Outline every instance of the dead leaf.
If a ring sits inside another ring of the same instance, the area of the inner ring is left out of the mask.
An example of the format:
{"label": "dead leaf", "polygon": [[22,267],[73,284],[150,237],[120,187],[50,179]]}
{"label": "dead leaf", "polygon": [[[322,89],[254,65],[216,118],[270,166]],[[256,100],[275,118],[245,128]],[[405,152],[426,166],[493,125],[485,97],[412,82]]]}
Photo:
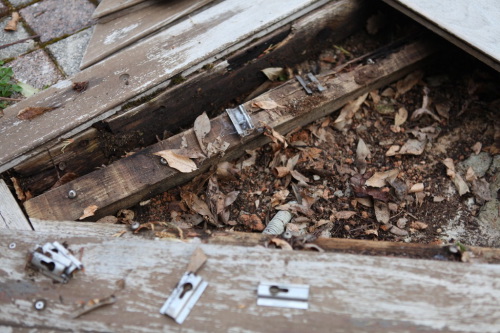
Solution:
{"label": "dead leaf", "polygon": [[295,170],[292,170],[290,173],[292,177],[298,181],[299,183],[299,185],[306,186],[307,186],[307,183],[311,181],[307,178],[307,177],[303,175],[299,172]]}
{"label": "dead leaf", "polygon": [[393,188],[396,196],[399,200],[403,200],[406,196],[408,192],[408,187],[405,182],[397,178],[394,179],[388,182]]}
{"label": "dead leaf", "polygon": [[279,79],[279,77],[284,75],[284,68],[280,67],[269,67],[271,68],[266,68],[262,70],[261,70],[266,76],[270,81],[275,81]]}
{"label": "dead leaf", "polygon": [[435,105],[435,108],[439,116],[440,116],[446,119],[449,119],[449,112],[451,108],[451,104],[447,102],[443,103],[439,103]]}
{"label": "dead leaf", "polygon": [[424,184],[422,183],[418,183],[416,184],[415,184],[410,188],[409,193],[411,193],[422,192],[424,189]]}
{"label": "dead leaf", "polygon": [[426,223],[418,221],[415,221],[410,223],[410,228],[412,228],[418,230],[423,230],[427,228],[429,226]]}
{"label": "dead leaf", "polygon": [[246,153],[250,155],[250,157],[244,160],[241,167],[242,169],[255,165],[256,161],[257,153],[255,150],[247,150]]}
{"label": "dead leaf", "polygon": [[17,31],[17,25],[20,19],[20,16],[18,12],[13,12],[11,16],[11,20],[9,20],[4,28],[5,31]]}
{"label": "dead leaf", "polygon": [[406,225],[408,221],[408,219],[407,219],[403,217],[404,218],[399,218],[396,223],[398,228],[405,228]]}
{"label": "dead leaf", "polygon": [[348,103],[343,107],[338,118],[334,121],[333,126],[336,130],[342,131],[347,130],[347,126],[351,123],[354,115],[359,109],[366,99],[369,93],[367,93]]}
{"label": "dead leaf", "polygon": [[18,113],[17,118],[21,120],[30,120],[35,118],[47,112],[54,110],[56,108],[50,107],[28,107],[23,109]]}
{"label": "dead leaf", "polygon": [[401,147],[398,145],[392,145],[386,153],[385,155],[388,156],[393,156],[397,155],[399,150],[400,150]]}
{"label": "dead leaf", "polygon": [[182,198],[188,207],[193,211],[204,217],[209,222],[219,227],[220,226],[216,223],[216,219],[206,202],[200,199],[196,194],[189,192],[184,192],[180,194]]}
{"label": "dead leaf", "polygon": [[290,169],[288,167],[282,166],[280,167],[278,167],[274,168],[276,178],[282,178],[290,174]]}
{"label": "dead leaf", "polygon": [[265,130],[263,134],[270,138],[275,143],[282,143],[285,149],[286,147],[287,149],[288,144],[286,141],[285,137],[276,131],[272,128],[267,125],[264,124],[264,126]]}
{"label": "dead leaf", "polygon": [[129,223],[132,222],[135,216],[135,215],[134,211],[127,209],[122,209],[118,211],[117,216],[121,221],[125,223]]}
{"label": "dead leaf", "polygon": [[252,230],[259,231],[265,230],[265,226],[260,218],[255,214],[250,214],[252,215],[246,214],[242,214],[239,218],[240,222]]}
{"label": "dead leaf", "polygon": [[271,206],[274,207],[281,204],[281,203],[285,202],[285,201],[289,194],[290,193],[289,190],[285,189],[284,189],[274,193],[271,199]]}
{"label": "dead leaf", "polygon": [[374,205],[375,214],[376,218],[379,223],[385,224],[389,223],[390,218],[390,214],[389,209],[386,203],[383,202],[378,200],[375,200]]}
{"label": "dead leaf", "polygon": [[206,155],[207,153],[207,149],[204,142],[204,139],[206,136],[211,130],[211,125],[210,120],[207,115],[204,111],[200,116],[198,116],[194,122],[194,126],[193,129],[196,136],[198,142],[202,150]]}
{"label": "dead leaf", "polygon": [[396,85],[397,92],[395,97],[397,98],[398,97],[404,94],[413,88],[423,77],[423,72],[421,71],[416,71],[409,74],[403,79],[397,82]]}
{"label": "dead leaf", "polygon": [[482,147],[482,143],[481,142],[477,142],[471,147],[473,148],[471,148],[473,152],[477,155],[481,152]]}
{"label": "dead leaf", "polygon": [[78,178],[78,175],[74,173],[70,172],[69,172],[67,173],[66,173],[53,184],[55,185],[52,185],[51,189],[53,189],[65,184],[73,180]]}
{"label": "dead leaf", "polygon": [[394,169],[383,172],[375,172],[375,174],[367,180],[366,179],[365,185],[379,188],[384,186],[389,183],[396,178],[399,173],[399,169]]}
{"label": "dead leaf", "polygon": [[365,235],[374,235],[378,237],[378,231],[375,229],[367,229],[369,230],[365,230]]}
{"label": "dead leaf", "polygon": [[179,171],[184,173],[188,173],[194,171],[198,169],[195,162],[188,157],[177,154],[171,150],[162,150],[153,154],[163,158],[166,160],[169,166]]}
{"label": "dead leaf", "polygon": [[16,194],[17,198],[21,201],[25,201],[26,200],[26,196],[24,191],[23,190],[18,179],[14,177],[11,177],[10,180],[12,181]]}
{"label": "dead leaf", "polygon": [[224,141],[223,142],[221,137],[216,137],[218,138],[214,141],[210,142],[207,144],[207,151],[208,157],[211,157],[218,154],[222,157],[224,155],[226,150],[230,147],[230,143]]}
{"label": "dead leaf", "polygon": [[422,205],[426,196],[426,193],[424,192],[417,192],[415,193],[416,203],[419,207],[420,206]]}
{"label": "dead leaf", "polygon": [[469,167],[467,170],[465,178],[467,180],[465,181],[472,182],[478,179],[472,167]]}
{"label": "dead leaf", "polygon": [[357,148],[356,151],[356,167],[357,167],[360,174],[364,174],[366,170],[367,164],[366,160],[367,156],[369,158],[371,154],[363,139],[360,138],[358,142]]}
{"label": "dead leaf", "polygon": [[450,158],[447,158],[441,162],[447,167],[447,174],[452,180],[459,193],[460,196],[464,195],[465,193],[469,192],[469,187],[458,173],[456,173],[454,163],[452,159]]}
{"label": "dead leaf", "polygon": [[366,198],[356,198],[356,202],[357,202],[366,207],[372,207],[373,205],[372,199],[364,197]]}
{"label": "dead leaf", "polygon": [[311,216],[314,215],[314,211],[309,208],[306,206],[293,202],[289,202],[289,203],[281,205],[275,207],[276,210],[290,211],[295,213],[299,212],[307,216]]}
{"label": "dead leaf", "polygon": [[86,207],[83,212],[83,215],[78,218],[78,220],[82,220],[88,217],[93,216],[95,212],[98,208],[98,206],[96,205],[91,205],[87,207]]}
{"label": "dead leaf", "polygon": [[392,226],[390,230],[390,232],[398,236],[408,236],[408,232],[405,230],[399,228],[395,226]]}
{"label": "dead leaf", "polygon": [[252,103],[252,107],[255,107],[266,110],[273,109],[279,107],[283,107],[283,106],[276,103],[275,101],[271,100],[264,100],[262,101],[256,101]]}
{"label": "dead leaf", "polygon": [[202,249],[198,247],[191,256],[190,260],[186,269],[187,272],[195,273],[195,275],[206,262],[208,258]]}
{"label": "dead leaf", "polygon": [[334,213],[335,218],[340,220],[344,219],[348,219],[357,214],[356,213],[355,211],[339,211]]}
{"label": "dead leaf", "polygon": [[421,155],[424,151],[426,146],[427,140],[421,141],[414,139],[409,139],[401,148],[398,153],[404,155],[404,154],[409,155]]}
{"label": "dead leaf", "polygon": [[284,250],[288,250],[293,251],[293,249],[291,245],[286,241],[282,239],[276,238],[272,238],[270,241],[270,242],[275,244],[278,247]]}
{"label": "dead leaf", "polygon": [[395,126],[400,126],[405,123],[408,117],[408,113],[406,109],[404,107],[400,107],[398,111],[395,116],[394,123]]}

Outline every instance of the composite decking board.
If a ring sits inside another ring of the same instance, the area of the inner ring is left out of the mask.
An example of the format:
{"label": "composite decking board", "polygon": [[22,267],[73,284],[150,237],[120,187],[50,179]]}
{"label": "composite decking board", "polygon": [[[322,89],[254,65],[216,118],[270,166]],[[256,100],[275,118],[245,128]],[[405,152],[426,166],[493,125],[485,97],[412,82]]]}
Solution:
{"label": "composite decking board", "polygon": [[[121,10],[128,8],[146,1],[147,0],[102,0],[97,7],[92,16],[92,18],[98,18],[115,13]],[[164,0],[156,0],[159,1],[166,1]]]}
{"label": "composite decking board", "polygon": [[184,0],[174,0],[172,1],[151,1],[149,6],[141,8],[126,15],[104,23],[99,22],[95,25],[94,30],[81,63],[81,69],[86,68],[98,62],[125,47],[150,34],[184,16],[215,0],[192,0],[188,1]]}
{"label": "composite decking board", "polygon": [[[332,331],[395,332],[410,331],[429,332],[443,330],[449,332],[497,332],[500,321],[498,278],[500,274],[500,265],[473,264],[329,253],[286,251],[264,248],[185,243],[162,240],[127,239],[78,236],[8,230],[0,235],[0,242],[5,245],[15,243],[17,247],[0,251],[0,260],[5,274],[0,274],[1,302],[0,324],[7,327],[61,330],[137,332],[179,331],[202,332],[210,331],[281,332]],[[82,260],[86,271],[78,273],[68,284],[55,284],[48,278],[39,274],[29,274],[26,270],[26,253],[36,245],[55,240],[68,243],[69,247]],[[209,285],[183,324],[179,325],[169,318],[159,314],[159,310],[185,270],[192,254],[198,246],[206,253],[208,260],[199,273]],[[303,310],[256,306],[256,287],[262,281],[289,283],[302,283],[310,286],[309,309]],[[76,319],[71,319],[71,315],[80,303],[96,298],[105,297],[113,293],[117,300],[115,304],[97,309]],[[34,311],[33,304],[36,299],[44,299],[47,307],[42,311]]]}
{"label": "composite decking board", "polygon": [[3,179],[0,179],[0,229],[32,230],[31,226],[18,204],[12,193]]}
{"label": "composite decking board", "polygon": [[456,45],[498,71],[500,71],[500,2],[497,0],[483,0],[479,1],[457,0],[444,0],[440,1],[426,0],[383,0],[387,3],[414,19],[428,28]]}
{"label": "composite decking board", "polygon": [[[25,202],[25,207],[29,216],[33,218],[53,220],[75,220],[81,216],[85,208],[91,205],[98,206],[95,218],[114,213],[119,209],[132,206],[144,198],[160,192],[183,183],[221,161],[219,155],[202,161],[197,171],[187,174],[159,164],[159,158],[152,153],[167,149],[179,149],[184,139],[190,150],[201,152],[192,128],[151,146],[133,155],[115,162],[102,169],[93,172]],[[286,108],[270,110],[252,113],[251,118],[258,128],[266,124],[284,133],[309,123],[335,111],[353,98],[396,80],[415,68],[435,50],[429,43],[419,41],[408,45],[372,65],[361,66],[351,72],[321,77],[322,84],[329,88],[319,96],[308,97],[296,81],[289,81],[277,89],[268,92],[256,99],[271,99]],[[226,114],[214,118],[211,122],[212,129],[205,142],[213,142],[221,138],[230,145],[223,158],[228,159],[239,157],[247,149],[252,149],[267,143],[269,139],[257,132],[242,140],[234,132],[234,128]],[[67,197],[68,190],[77,190],[78,196],[72,200]],[[258,111],[252,107],[252,100],[244,104],[247,109]]]}
{"label": "composite decking board", "polygon": [[[235,51],[257,38],[267,34],[325,4],[328,0],[294,0],[285,2],[260,0],[250,2],[242,0],[228,0],[219,3],[155,35],[128,48],[92,67],[77,74],[70,80],[64,80],[30,98],[4,110],[4,116],[0,120],[0,132],[5,139],[0,141],[0,172],[5,171],[32,156],[29,151],[76,128],[80,131],[89,127],[103,116],[109,116],[114,113],[113,108],[181,73],[189,73],[198,69],[206,63]],[[39,116],[32,120],[19,120],[16,114],[28,107],[47,107],[55,109]],[[78,92],[72,89],[73,82],[88,81],[88,89],[82,92]]]}

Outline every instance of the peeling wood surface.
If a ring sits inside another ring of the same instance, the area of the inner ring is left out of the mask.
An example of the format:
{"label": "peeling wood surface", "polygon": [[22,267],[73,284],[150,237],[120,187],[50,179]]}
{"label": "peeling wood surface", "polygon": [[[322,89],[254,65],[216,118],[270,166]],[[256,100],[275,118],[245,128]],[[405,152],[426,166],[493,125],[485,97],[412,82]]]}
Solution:
{"label": "peeling wood surface", "polygon": [[[201,332],[212,331],[281,332],[332,331],[365,332],[428,332],[442,330],[453,332],[497,332],[500,324],[500,300],[500,265],[448,263],[433,261],[326,253],[292,252],[278,250],[158,241],[77,237],[70,238],[61,233],[56,236],[34,232],[28,233],[8,230],[0,235],[2,246],[15,242],[17,247],[0,251],[3,272],[0,276],[1,300],[0,324],[5,327],[68,330],[137,332],[180,331]],[[55,240],[66,241],[85,266],[85,271],[79,273],[67,285],[56,284],[38,273],[29,274],[25,270],[26,253],[36,245]],[[159,310],[185,270],[192,254],[199,245],[209,259],[199,273],[208,283],[208,287],[182,326],[159,314]],[[309,310],[301,310],[256,306],[256,287],[260,281],[278,281],[282,283],[304,283],[310,285]],[[106,297],[113,293],[118,300],[115,304],[100,308],[77,319],[70,318],[79,303],[94,298]],[[34,311],[32,302],[43,298],[47,303],[44,311]]]}
{"label": "peeling wood surface", "polygon": [[31,232],[32,229],[29,223],[24,214],[17,203],[17,202],[4,180],[0,178],[0,229],[30,230]]}
{"label": "peeling wood surface", "polygon": [[[189,128],[196,117],[206,110],[216,111],[228,105],[228,101],[236,100],[248,94],[264,82],[266,78],[260,71],[265,68],[285,63],[289,66],[302,62],[325,48],[357,31],[365,24],[366,17],[371,8],[366,2],[357,0],[340,0],[326,5],[244,47],[225,59],[232,70],[214,69],[190,75],[185,82],[168,88],[150,101],[128,110],[122,111],[104,121],[113,135],[103,136],[102,132],[91,128],[71,138],[75,141],[64,149],[64,142],[57,143],[43,149],[40,154],[21,163],[14,168],[26,189],[37,195],[49,189],[65,172],[72,172],[82,176],[105,164],[109,164],[110,160],[137,146],[146,146],[157,142],[156,136],[162,136],[164,131],[177,132],[179,128]],[[119,143],[119,147],[114,149],[105,143],[110,141]],[[270,52],[263,54],[271,45],[276,47]],[[61,164],[66,167],[62,170],[57,167]],[[324,31],[330,31],[326,36]],[[177,110],[184,110],[181,114]]]}
{"label": "peeling wood surface", "polygon": [[[332,238],[320,238],[313,242],[326,252],[338,252],[356,254],[390,256],[437,260],[447,258],[458,260],[452,256],[446,246],[427,244],[364,240]],[[98,237],[110,239],[116,237],[129,239],[133,238],[152,237],[148,232],[135,234],[122,224],[112,224],[66,221],[50,221],[33,218],[30,221],[36,231],[51,234],[61,233],[76,236]],[[217,231],[208,235],[200,230],[198,239],[188,238],[195,243],[201,239],[203,243],[210,244],[232,246],[263,246],[274,236],[266,235],[260,233],[230,232]],[[479,247],[468,247],[468,251],[472,252],[471,261],[476,262],[495,264],[500,264],[500,249]]]}
{"label": "peeling wood surface", "polygon": [[[183,183],[222,160],[217,156],[199,162],[199,170],[188,174],[179,172],[159,163],[159,158],[152,153],[168,149],[179,149],[184,138],[191,150],[200,150],[194,132],[190,129],[103,168],[25,202],[26,211],[30,217],[51,220],[74,220],[81,216],[84,209],[91,205],[98,205],[95,218],[115,213],[118,209],[131,206],[147,197]],[[252,107],[252,101],[245,103],[247,110],[253,111],[252,119],[258,128],[266,124],[283,133],[304,125],[331,113],[353,98],[396,80],[415,68],[434,51],[428,43],[418,41],[407,46],[372,65],[361,66],[352,72],[319,77],[323,85],[328,88],[323,94],[308,96],[296,81],[289,81],[282,86],[259,97],[258,99],[271,99],[286,108],[255,112],[259,110]],[[229,159],[238,157],[247,149],[253,149],[269,141],[263,134],[254,133],[243,140],[237,135],[226,114],[211,120],[211,131],[207,137],[207,142],[222,140],[230,145],[223,158]],[[75,190],[79,195],[71,200],[67,196],[68,190]]]}
{"label": "peeling wood surface", "polygon": [[443,0],[439,1],[427,0],[383,0],[387,3],[451,42],[498,71],[500,71],[500,2],[496,0],[468,1],[466,0]]}
{"label": "peeling wood surface", "polygon": [[[131,7],[146,1],[147,0],[102,0],[94,12],[92,17],[97,18],[112,14],[117,12]],[[161,1],[163,0],[158,0]]]}
{"label": "peeling wood surface", "polygon": [[[325,4],[328,0],[295,0],[283,2],[259,0],[250,2],[241,0],[225,0],[145,40],[138,43],[94,66],[77,74],[70,80],[64,80],[45,90],[4,110],[4,116],[0,120],[0,133],[9,139],[0,141],[0,172],[5,171],[32,156],[29,151],[76,128],[81,131],[115,112],[114,107],[158,85],[179,73],[187,74],[200,68],[205,64],[239,49],[253,40],[270,32]],[[16,114],[28,107],[46,107],[55,109],[32,120],[19,120]],[[80,93],[72,89],[73,82],[83,82],[88,80],[89,88]]]}
{"label": "peeling wood surface", "polygon": [[148,6],[135,10],[123,17],[119,17],[113,20],[109,20],[105,22],[99,22],[95,25],[94,30],[81,63],[81,69],[86,68],[96,63],[127,46],[184,16],[187,15],[213,1],[214,0],[205,0],[201,1],[195,0],[175,0],[171,1],[149,1]]}

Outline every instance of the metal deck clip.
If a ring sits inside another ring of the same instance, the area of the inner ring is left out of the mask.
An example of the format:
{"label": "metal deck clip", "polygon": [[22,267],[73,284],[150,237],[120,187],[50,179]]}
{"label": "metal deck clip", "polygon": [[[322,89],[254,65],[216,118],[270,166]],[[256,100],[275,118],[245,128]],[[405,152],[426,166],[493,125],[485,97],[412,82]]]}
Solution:
{"label": "metal deck clip", "polygon": [[191,272],[186,272],[182,277],[180,281],[169,297],[161,308],[160,313],[168,316],[174,319],[178,324],[182,324],[204,291],[208,284],[202,278]]}
{"label": "metal deck clip", "polygon": [[72,277],[73,272],[83,269],[83,264],[71,254],[67,248],[57,242],[50,243],[50,242],[42,246],[37,245],[35,249],[31,254],[31,258],[30,263],[41,271],[45,275],[58,282],[65,283]]}
{"label": "metal deck clip", "polygon": [[229,109],[225,109],[234,126],[238,134],[243,137],[249,135],[255,127],[254,126],[251,119],[243,105],[239,105],[237,108]]}
{"label": "metal deck clip", "polygon": [[300,309],[308,309],[309,287],[308,285],[294,284],[281,284],[269,283],[260,283],[257,292],[258,296],[257,305]]}
{"label": "metal deck clip", "polygon": [[315,86],[315,87],[320,93],[326,90],[326,89],[312,73],[308,73],[307,76],[308,82],[305,81],[301,76],[297,75],[295,76],[298,81],[304,89],[308,95],[314,94],[310,87],[311,86]]}

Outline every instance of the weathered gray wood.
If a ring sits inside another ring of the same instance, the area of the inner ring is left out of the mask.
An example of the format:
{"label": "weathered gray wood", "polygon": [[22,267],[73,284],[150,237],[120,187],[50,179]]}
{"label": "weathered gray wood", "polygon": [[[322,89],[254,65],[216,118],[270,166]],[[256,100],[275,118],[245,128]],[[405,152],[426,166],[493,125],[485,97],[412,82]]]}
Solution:
{"label": "weathered gray wood", "polygon": [[137,238],[137,235],[135,235],[131,232],[121,233],[129,230],[125,224],[112,224],[102,223],[86,222],[64,221],[57,221],[41,220],[34,218],[29,220],[30,221],[35,231],[44,233],[53,234],[62,233],[67,235],[106,238],[118,237],[123,238]]}
{"label": "weathered gray wood", "polygon": [[[397,258],[273,250],[259,247],[249,248],[134,239],[105,239],[82,237],[68,237],[64,234],[50,235],[35,232],[27,233],[8,231],[0,235],[1,244],[17,243],[15,248],[0,251],[0,259],[4,273],[0,275],[1,302],[0,324],[14,327],[58,330],[136,332],[180,331],[201,332],[213,331],[222,332],[332,332],[392,332],[413,331],[426,332],[442,330],[452,332],[496,332],[500,324],[500,310],[499,265],[467,264]],[[38,244],[54,240],[67,241],[71,250],[81,259],[86,271],[78,273],[67,285],[55,284],[44,276],[25,272],[26,252]],[[208,287],[182,326],[159,314],[159,310],[185,270],[192,254],[199,245],[209,259],[199,273],[208,283]],[[256,306],[256,286],[262,281],[289,283],[304,283],[310,285],[309,310],[300,310]],[[98,309],[77,319],[70,318],[79,303],[113,294],[118,298],[115,304]],[[34,311],[33,301],[43,299],[48,303],[44,311]],[[125,281],[123,290],[117,284],[121,279]]]}
{"label": "weathered gray wood", "polygon": [[[179,73],[188,74],[217,59],[234,51],[262,36],[325,4],[327,0],[258,1],[226,0],[215,5],[135,45],[76,75],[70,80],[64,80],[45,90],[4,110],[4,115],[0,120],[0,131],[5,139],[0,141],[0,172],[5,171],[37,153],[33,149],[70,131],[77,133],[89,127],[94,123],[108,117],[117,111],[113,108],[141,93],[151,89]],[[55,109],[39,116],[32,120],[19,120],[16,114],[28,107],[47,107]],[[79,92],[72,89],[73,82],[89,81],[87,90]]]}
{"label": "weathered gray wood", "polygon": [[[190,129],[103,168],[25,202],[26,211],[30,217],[51,220],[74,220],[80,217],[87,206],[94,205],[99,207],[93,219],[114,213],[121,208],[129,207],[146,197],[183,183],[222,160],[218,156],[214,156],[198,163],[200,169],[191,173],[182,173],[159,163],[159,158],[152,153],[167,149],[180,149],[182,140],[186,140],[189,149],[201,152],[193,131]],[[260,110],[252,106],[253,100],[244,104],[247,109],[253,111],[252,118],[258,128],[266,124],[283,133],[311,122],[333,112],[351,99],[397,79],[414,69],[433,52],[433,48],[424,42],[415,42],[392,54],[372,65],[361,66],[353,71],[336,75],[328,75],[320,78],[327,90],[320,95],[308,96],[297,82],[291,81],[259,97],[258,99],[270,99],[285,107],[271,110]],[[224,114],[211,120],[211,131],[207,137],[207,142],[214,142],[218,139],[227,142],[229,146],[224,155],[225,160],[242,155],[246,149],[253,149],[268,142],[268,138],[257,132],[241,140],[225,113]],[[68,190],[75,190],[79,195],[71,200],[67,196]]]}
{"label": "weathered gray wood", "polygon": [[94,30],[81,63],[81,69],[86,68],[98,62],[125,47],[150,34],[184,16],[200,8],[214,0],[205,0],[201,1],[195,0],[174,0],[172,1],[149,1],[148,6],[135,10],[123,17],[119,17],[113,20],[104,22],[99,22],[95,25]]}
{"label": "weathered gray wood", "polygon": [[[98,18],[115,13],[146,1],[147,0],[102,0],[97,7],[93,14],[92,18]],[[159,0],[157,1],[163,1]]]}
{"label": "weathered gray wood", "polygon": [[498,71],[500,71],[500,2],[496,0],[468,1],[469,0],[443,0],[439,1],[427,0],[383,0],[387,3],[451,42]]}
{"label": "weathered gray wood", "polygon": [[0,178],[0,229],[32,230],[31,226],[12,194],[4,180]]}

